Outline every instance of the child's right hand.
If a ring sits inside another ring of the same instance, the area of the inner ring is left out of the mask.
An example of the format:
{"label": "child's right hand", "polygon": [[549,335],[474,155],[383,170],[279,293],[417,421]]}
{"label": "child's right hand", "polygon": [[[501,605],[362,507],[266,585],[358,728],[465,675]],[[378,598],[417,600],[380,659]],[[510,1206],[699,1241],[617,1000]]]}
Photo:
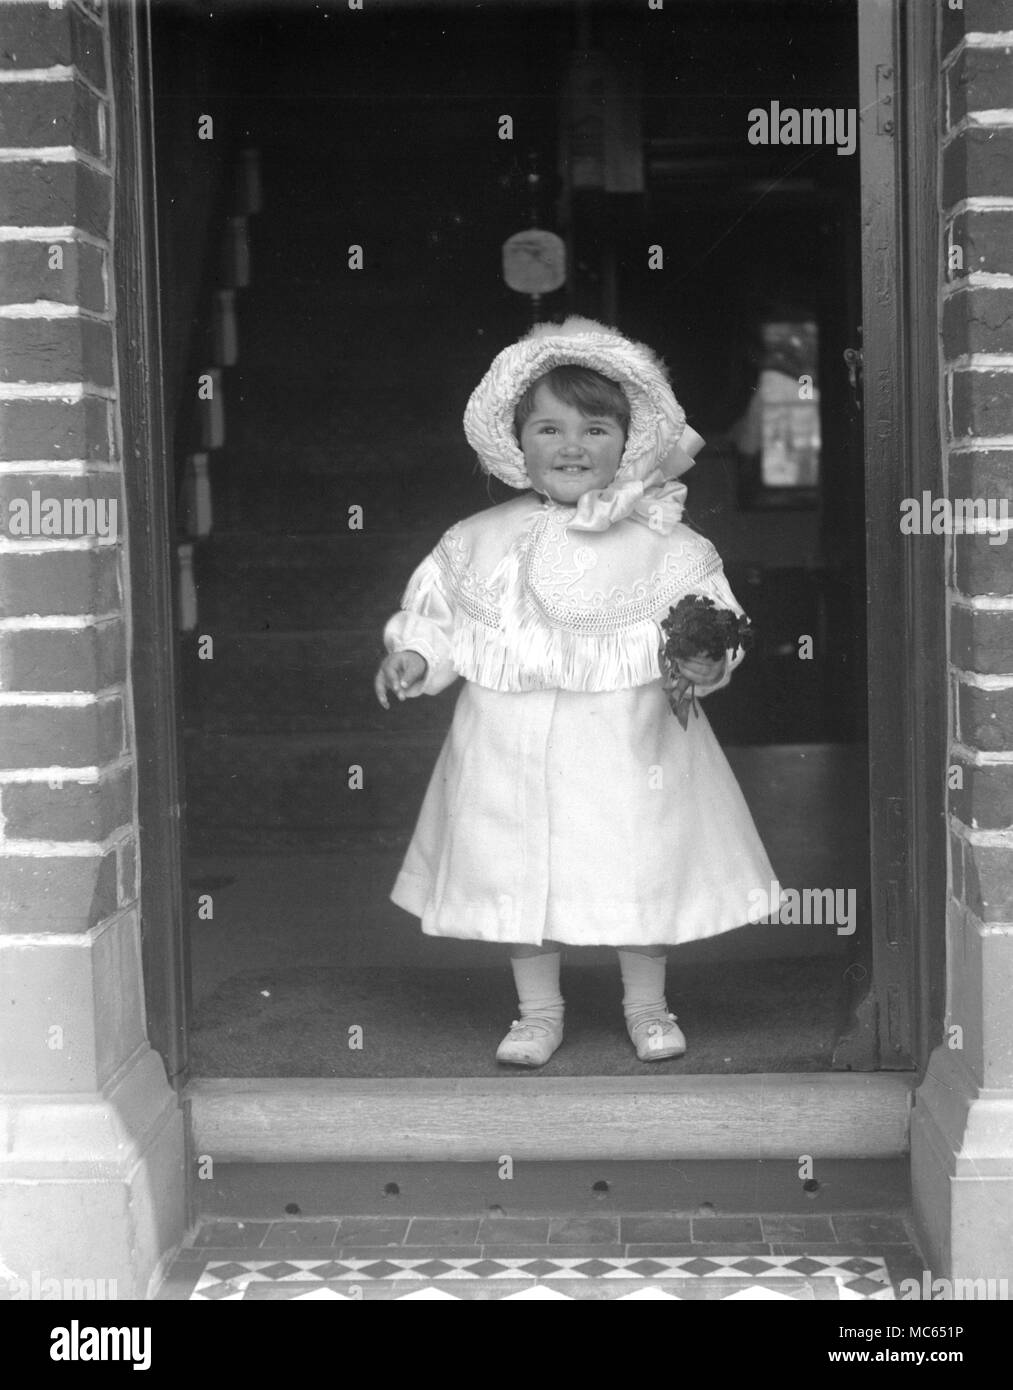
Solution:
{"label": "child's right hand", "polygon": [[389,709],[388,690],[394,691],[398,699],[413,698],[421,693],[420,688],[428,668],[428,662],[418,653],[412,650],[390,653],[382,662],[375,677],[374,686],[379,703],[385,709]]}

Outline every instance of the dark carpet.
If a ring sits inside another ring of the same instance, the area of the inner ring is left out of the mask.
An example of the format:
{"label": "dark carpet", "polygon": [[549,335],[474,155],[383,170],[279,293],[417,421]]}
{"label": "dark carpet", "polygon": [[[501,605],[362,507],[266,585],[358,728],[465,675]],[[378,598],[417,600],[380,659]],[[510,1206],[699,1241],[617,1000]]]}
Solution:
{"label": "dark carpet", "polygon": [[[517,1012],[510,970],[505,966],[470,970],[381,968],[276,970],[238,974],[223,982],[198,1008],[191,1037],[193,1073],[206,1077],[458,1077],[535,1074],[496,1064],[494,1050]],[[669,1003],[690,1043],[685,1058],[640,1064],[624,1032],[618,966],[563,968],[568,1030],[564,1044],[538,1076],[785,1072],[829,1070],[833,1046],[845,1019],[848,993],[844,959],[792,959],[686,966],[670,975]]]}

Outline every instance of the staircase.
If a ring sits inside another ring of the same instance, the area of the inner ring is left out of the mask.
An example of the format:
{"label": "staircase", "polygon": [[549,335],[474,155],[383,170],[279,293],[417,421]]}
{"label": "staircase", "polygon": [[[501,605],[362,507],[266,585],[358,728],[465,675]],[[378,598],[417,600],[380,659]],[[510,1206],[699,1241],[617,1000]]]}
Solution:
{"label": "staircase", "polygon": [[[383,651],[381,633],[412,570],[453,521],[509,494],[490,497],[459,424],[467,396],[492,353],[459,305],[430,299],[383,251],[384,238],[366,239],[367,270],[353,273],[347,266],[348,214],[321,194],[315,161],[293,171],[292,151],[298,143],[282,126],[262,149],[264,205],[252,228],[252,279],[237,305],[239,361],[225,372],[226,445],[211,460],[214,529],[195,546],[198,628],[184,638],[187,816],[192,854],[208,856],[390,848],[393,857],[406,844],[453,708],[454,692],[381,710],[372,691],[373,675]],[[200,637],[213,638],[213,660],[197,659]],[[351,766],[363,768],[363,789],[348,788]],[[362,529],[349,529],[349,507],[363,508]]]}

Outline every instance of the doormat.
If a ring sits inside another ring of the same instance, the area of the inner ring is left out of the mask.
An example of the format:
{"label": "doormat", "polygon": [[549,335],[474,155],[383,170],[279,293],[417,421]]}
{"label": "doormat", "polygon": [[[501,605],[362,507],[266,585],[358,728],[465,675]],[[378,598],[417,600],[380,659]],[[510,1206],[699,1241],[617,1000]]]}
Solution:
{"label": "doormat", "polygon": [[496,1063],[495,1048],[517,1014],[510,967],[459,970],[374,967],[347,969],[276,969],[237,974],[223,983],[198,1006],[191,1035],[192,1072],[198,1077],[429,1077],[696,1074],[824,1071],[831,1069],[834,1044],[847,1019],[849,988],[844,958],[822,958],[669,966],[668,1002],[689,1042],[685,1057],[650,1063],[639,1063],[624,1030],[618,966],[562,967],[567,1008],[566,1040],[547,1065],[533,1072]]}

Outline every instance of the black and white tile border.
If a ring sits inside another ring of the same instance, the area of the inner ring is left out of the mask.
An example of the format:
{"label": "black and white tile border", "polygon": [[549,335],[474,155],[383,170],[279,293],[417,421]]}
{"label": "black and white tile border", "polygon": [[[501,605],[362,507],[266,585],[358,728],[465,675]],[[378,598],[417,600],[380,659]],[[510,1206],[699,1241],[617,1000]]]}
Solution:
{"label": "black and white tile border", "polygon": [[896,1296],[884,1258],[877,1256],[719,1256],[578,1258],[413,1257],[392,1254],[389,1258],[207,1260],[189,1297],[195,1301],[251,1301],[266,1298],[355,1301],[382,1293],[393,1298],[429,1299],[501,1298],[505,1300],[606,1298],[651,1299],[789,1299],[894,1300]]}

